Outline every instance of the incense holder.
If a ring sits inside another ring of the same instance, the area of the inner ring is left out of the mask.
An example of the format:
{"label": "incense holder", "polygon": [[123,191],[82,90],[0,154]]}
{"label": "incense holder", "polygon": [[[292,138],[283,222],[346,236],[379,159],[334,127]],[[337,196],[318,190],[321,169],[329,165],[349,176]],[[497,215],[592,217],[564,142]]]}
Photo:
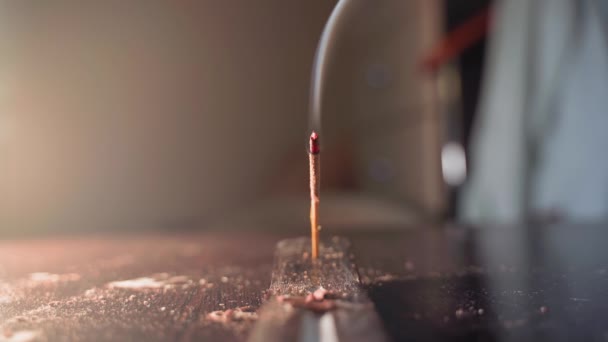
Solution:
{"label": "incense holder", "polygon": [[335,237],[320,242],[318,259],[311,259],[311,240],[307,238],[297,238],[280,241],[277,245],[275,252],[273,272],[267,300],[259,312],[259,319],[250,336],[249,341],[369,341],[384,341],[388,340],[374,306],[361,286],[354,255],[351,251],[351,243],[347,238]]}

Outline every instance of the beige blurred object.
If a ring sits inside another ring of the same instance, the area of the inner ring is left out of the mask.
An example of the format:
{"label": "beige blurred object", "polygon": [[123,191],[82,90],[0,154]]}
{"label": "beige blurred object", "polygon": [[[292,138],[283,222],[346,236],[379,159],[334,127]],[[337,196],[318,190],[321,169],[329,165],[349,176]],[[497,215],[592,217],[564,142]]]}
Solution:
{"label": "beige blurred object", "polygon": [[[306,171],[304,145],[311,64],[318,38],[334,3],[319,0],[286,2],[280,0],[224,2],[198,1],[105,1],[101,2],[8,0],[0,2],[0,44],[3,48],[0,76],[0,233],[31,231],[158,228],[202,226],[211,219],[228,216],[238,208],[254,206],[256,199],[267,197],[277,180],[274,176],[285,170],[286,156],[300,155]],[[349,37],[364,37],[370,46],[342,46],[338,52],[349,60],[334,67],[328,91],[332,94],[323,120],[328,132],[327,141],[344,139],[340,136],[329,137],[329,129],[371,112],[392,114],[403,111],[405,121],[387,126],[401,131],[396,135],[377,135],[370,151],[363,151],[353,166],[363,188],[387,192],[434,213],[443,207],[439,160],[439,130],[430,83],[408,68],[439,32],[439,0],[389,1],[389,6],[377,6],[361,13],[365,24],[349,27]],[[365,164],[378,155],[394,164],[399,181],[382,185],[370,182]],[[377,80],[377,63],[390,67],[391,85],[385,92],[365,83],[366,77]],[[324,172],[340,174],[325,167]]]}
{"label": "beige blurred object", "polygon": [[[419,69],[419,59],[441,36],[441,2],[424,0],[410,1],[392,0],[377,2],[350,0],[348,18],[344,19],[337,31],[328,74],[327,91],[323,112],[325,147],[335,132],[349,131],[354,157],[353,166],[357,192],[367,193],[395,201],[411,208],[415,208],[424,215],[435,216],[441,214],[445,207],[445,189],[442,181],[440,153],[443,136],[443,124],[439,115],[439,101],[434,80]],[[332,159],[328,151],[323,158]]]}
{"label": "beige blurred object", "polygon": [[224,2],[198,1],[61,1],[45,2],[10,0],[0,2],[0,44],[3,56],[0,66],[0,103],[2,130],[0,141],[0,232],[32,230],[114,228],[152,228],[188,225],[244,204],[262,194],[273,182],[265,175],[279,168],[284,151],[302,147],[302,132],[306,122],[309,74],[317,38],[331,5],[323,1],[300,1],[288,4],[281,0]]}
{"label": "beige blurred object", "polygon": [[[418,64],[419,58],[439,36],[440,22],[439,2],[404,1],[387,1],[377,3],[361,0],[342,0],[332,23],[329,35],[321,41],[332,43],[322,49],[328,54],[323,59],[325,67],[320,109],[323,125],[323,161],[322,204],[320,210],[321,224],[330,229],[337,227],[403,227],[409,224],[441,215],[445,208],[445,189],[441,178],[440,147],[443,140],[443,118],[438,115],[439,99],[434,80],[421,71]],[[297,210],[304,210],[298,201],[289,197],[252,205],[256,208],[235,214],[237,222],[258,226],[297,226],[301,218]],[[306,170],[302,153],[285,163],[288,167],[277,176],[277,194],[289,188],[298,189],[306,177],[297,170]],[[220,226],[231,226],[221,221]],[[310,104],[316,108],[317,101]]]}

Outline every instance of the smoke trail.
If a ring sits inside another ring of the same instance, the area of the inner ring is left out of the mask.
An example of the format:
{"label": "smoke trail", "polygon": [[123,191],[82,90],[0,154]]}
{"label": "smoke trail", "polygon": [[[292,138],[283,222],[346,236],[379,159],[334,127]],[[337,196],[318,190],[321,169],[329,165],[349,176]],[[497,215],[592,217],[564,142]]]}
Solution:
{"label": "smoke trail", "polygon": [[310,100],[310,129],[320,132],[321,128],[321,108],[325,83],[325,76],[327,65],[327,61],[329,54],[329,48],[332,44],[339,19],[341,18],[347,5],[350,0],[339,0],[332,12],[323,30],[315,55],[311,79]]}

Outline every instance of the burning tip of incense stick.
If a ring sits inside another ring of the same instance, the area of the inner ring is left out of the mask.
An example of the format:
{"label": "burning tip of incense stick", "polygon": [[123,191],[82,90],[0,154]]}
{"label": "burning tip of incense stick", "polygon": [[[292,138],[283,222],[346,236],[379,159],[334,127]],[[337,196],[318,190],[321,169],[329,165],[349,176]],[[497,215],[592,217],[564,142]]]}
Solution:
{"label": "burning tip of incense stick", "polygon": [[317,154],[320,152],[319,135],[314,131],[313,131],[310,137],[310,143],[309,152],[312,154]]}

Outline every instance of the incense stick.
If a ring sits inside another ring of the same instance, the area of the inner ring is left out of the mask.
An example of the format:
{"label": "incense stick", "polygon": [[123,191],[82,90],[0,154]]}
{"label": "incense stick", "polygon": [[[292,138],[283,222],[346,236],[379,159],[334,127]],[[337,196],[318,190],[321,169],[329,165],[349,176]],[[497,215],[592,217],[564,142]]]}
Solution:
{"label": "incense stick", "polygon": [[319,137],[317,133],[313,131],[310,137],[309,148],[309,175],[310,197],[311,201],[310,212],[311,238],[311,255],[313,260],[318,257],[319,231],[318,218],[319,199],[320,179],[320,150]]}

